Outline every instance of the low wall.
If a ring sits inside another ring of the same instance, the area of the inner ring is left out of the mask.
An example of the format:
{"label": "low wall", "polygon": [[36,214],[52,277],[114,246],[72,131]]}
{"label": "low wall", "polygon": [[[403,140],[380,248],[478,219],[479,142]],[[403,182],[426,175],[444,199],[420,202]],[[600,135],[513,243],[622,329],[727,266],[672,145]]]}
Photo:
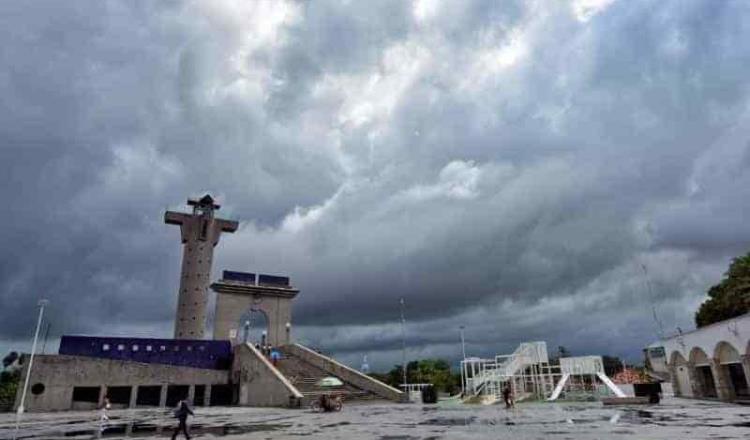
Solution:
{"label": "low wall", "polygon": [[298,407],[303,396],[259,351],[249,344],[243,344],[235,347],[234,361],[232,371],[232,381],[239,386],[238,404],[245,406],[272,407]]}
{"label": "low wall", "polygon": [[627,396],[631,397],[635,396],[634,392],[634,388],[633,384],[616,384],[619,389]]}
{"label": "low wall", "polygon": [[[77,409],[90,409],[98,405],[111,387],[131,387],[131,395],[137,395],[137,386],[164,386],[168,384],[193,385],[216,385],[228,383],[229,371],[145,363],[67,355],[37,355],[34,359],[25,406],[27,411],[51,411]],[[73,402],[74,387],[100,387],[99,402]],[[24,365],[17,395],[15,406],[19,405],[26,372],[26,365]],[[37,383],[42,391],[35,395],[32,389]],[[123,408],[133,406],[128,403],[121,403],[113,406]]]}
{"label": "low wall", "polygon": [[284,347],[285,350],[292,355],[297,357],[317,367],[324,370],[330,374],[361,389],[368,391],[382,398],[400,402],[403,398],[403,393],[399,390],[338,362],[331,358],[327,357],[299,344],[292,344]]}

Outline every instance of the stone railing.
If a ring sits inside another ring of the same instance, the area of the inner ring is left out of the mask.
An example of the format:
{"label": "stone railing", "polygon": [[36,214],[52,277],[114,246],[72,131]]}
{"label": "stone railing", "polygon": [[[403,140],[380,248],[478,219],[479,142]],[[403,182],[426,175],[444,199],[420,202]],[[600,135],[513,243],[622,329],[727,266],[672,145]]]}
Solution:
{"label": "stone railing", "polygon": [[301,392],[251,344],[236,345],[232,375],[232,381],[239,386],[239,404],[245,406],[281,406],[298,407],[303,397]]}

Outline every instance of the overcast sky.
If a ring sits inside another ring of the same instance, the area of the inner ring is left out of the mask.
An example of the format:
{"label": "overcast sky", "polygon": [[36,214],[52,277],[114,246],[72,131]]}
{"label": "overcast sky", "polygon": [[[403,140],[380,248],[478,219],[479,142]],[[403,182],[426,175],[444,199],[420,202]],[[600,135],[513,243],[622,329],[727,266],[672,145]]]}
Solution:
{"label": "overcast sky", "polygon": [[30,350],[38,297],[50,298],[51,340],[62,334],[172,336],[181,254],[178,228],[163,224],[164,209],[184,209],[185,198],[210,192],[222,202],[221,216],[241,221],[236,234],[225,235],[216,250],[214,279],[225,269],[289,275],[300,292],[294,308],[294,336],[357,366],[365,354],[373,367],[384,370],[400,360],[399,297],[406,303],[408,357],[459,358],[459,325],[465,325],[468,355],[489,355],[510,351],[523,340],[546,340],[551,350],[562,344],[576,354],[612,354],[639,361],[642,348],[658,336],[652,304],[666,332],[692,328],[693,314],[709,286],[719,280],[732,257],[750,251],[750,2],[742,0],[397,1],[66,1],[0,1],[0,191],[5,207],[0,222],[0,350]]}

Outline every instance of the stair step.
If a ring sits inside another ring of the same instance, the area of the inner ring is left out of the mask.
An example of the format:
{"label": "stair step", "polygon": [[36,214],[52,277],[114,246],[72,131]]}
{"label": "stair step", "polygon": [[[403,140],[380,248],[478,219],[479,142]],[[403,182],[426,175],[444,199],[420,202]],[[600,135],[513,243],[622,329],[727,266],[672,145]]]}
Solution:
{"label": "stair step", "polygon": [[346,382],[343,385],[335,387],[321,387],[317,385],[320,380],[332,376],[328,372],[292,355],[281,348],[282,359],[277,363],[276,367],[305,397],[304,401],[309,401],[309,398],[314,398],[320,394],[335,393],[343,396],[347,399],[366,399],[371,397],[371,393],[360,389]]}

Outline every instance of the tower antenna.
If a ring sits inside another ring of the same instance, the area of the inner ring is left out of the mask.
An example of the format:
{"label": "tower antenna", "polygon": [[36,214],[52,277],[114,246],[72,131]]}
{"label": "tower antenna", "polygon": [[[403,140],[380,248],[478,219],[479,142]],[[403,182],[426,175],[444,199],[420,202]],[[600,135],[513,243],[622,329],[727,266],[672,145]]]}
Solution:
{"label": "tower antenna", "polygon": [[647,269],[645,264],[641,263],[640,265],[642,269],[644,276],[645,282],[647,286],[651,302],[653,318],[658,330],[658,335],[659,339],[664,339],[664,332],[662,323],[658,317],[656,306],[656,302]]}

